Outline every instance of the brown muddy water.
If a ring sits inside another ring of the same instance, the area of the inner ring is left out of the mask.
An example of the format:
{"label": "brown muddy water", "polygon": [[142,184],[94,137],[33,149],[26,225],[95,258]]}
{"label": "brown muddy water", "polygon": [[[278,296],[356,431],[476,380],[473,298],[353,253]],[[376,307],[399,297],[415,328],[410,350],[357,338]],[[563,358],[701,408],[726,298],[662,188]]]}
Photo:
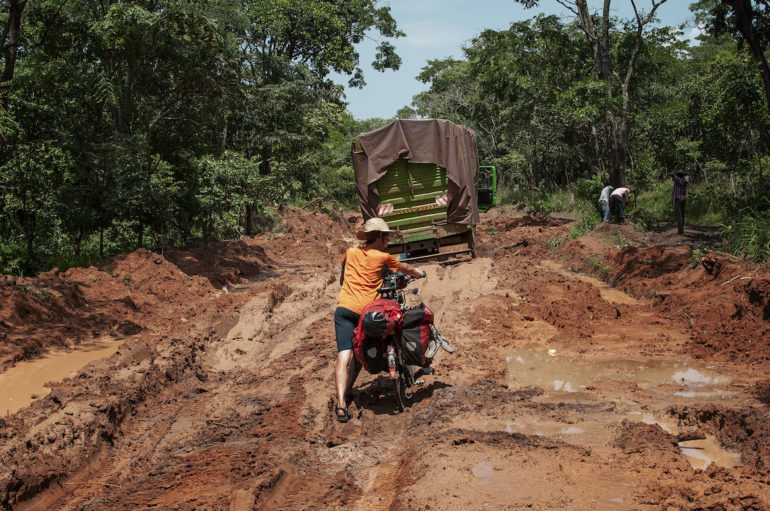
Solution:
{"label": "brown muddy water", "polygon": [[[544,350],[533,348],[523,348],[511,352],[506,358],[511,383],[518,386],[538,386],[546,391],[546,399],[573,400],[590,397],[585,390],[599,381],[622,381],[633,382],[641,389],[656,393],[703,400],[729,399],[737,393],[729,389],[732,379],[708,367],[702,367],[689,360],[620,360],[586,361],[578,357],[562,356],[554,349]],[[621,417],[607,417],[607,422],[570,424],[523,420],[506,426],[506,431],[562,438],[568,436],[580,443],[592,444],[603,443],[607,424],[625,419],[660,425],[663,430],[671,434],[678,434],[678,429],[675,425],[660,421],[651,415],[637,412]],[[703,439],[679,442],[679,449],[695,469],[704,469],[711,463],[728,468],[739,465],[740,456],[722,447],[715,438],[708,436]]]}
{"label": "brown muddy water", "polygon": [[46,383],[61,380],[75,375],[84,367],[92,362],[113,355],[126,339],[118,339],[105,337],[88,341],[79,345],[72,350],[64,351],[53,351],[35,358],[19,363],[0,375],[0,413],[4,416],[11,414],[29,405],[35,400],[45,396],[50,392],[50,388],[46,387]]}
{"label": "brown muddy water", "polygon": [[633,382],[641,389],[688,398],[713,399],[728,399],[734,396],[735,392],[729,389],[732,379],[707,368],[701,367],[688,360],[618,360],[586,361],[579,357],[561,356],[553,349],[546,351],[524,348],[512,351],[506,358],[510,382],[522,386],[538,386],[550,393],[580,393],[598,381],[617,380]]}

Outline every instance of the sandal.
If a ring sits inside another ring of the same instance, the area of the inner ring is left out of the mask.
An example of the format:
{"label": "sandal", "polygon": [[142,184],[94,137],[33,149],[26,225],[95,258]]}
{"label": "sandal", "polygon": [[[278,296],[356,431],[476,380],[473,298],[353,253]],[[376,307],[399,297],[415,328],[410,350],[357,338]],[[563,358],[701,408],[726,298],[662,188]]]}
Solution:
{"label": "sandal", "polygon": [[[337,407],[335,410],[335,415],[338,421],[343,423],[347,423],[352,417],[352,416],[347,408]],[[343,414],[343,415],[338,414],[342,410]]]}

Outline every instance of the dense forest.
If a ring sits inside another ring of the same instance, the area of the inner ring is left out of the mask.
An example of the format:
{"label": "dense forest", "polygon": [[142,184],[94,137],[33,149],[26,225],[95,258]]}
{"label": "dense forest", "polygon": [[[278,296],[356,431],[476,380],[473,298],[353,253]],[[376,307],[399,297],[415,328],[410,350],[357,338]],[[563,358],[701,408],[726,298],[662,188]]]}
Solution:
{"label": "dense forest", "polygon": [[[273,227],[276,207],[324,197],[327,207],[351,207],[356,199],[349,149],[351,137],[385,123],[386,119],[355,120],[345,108],[343,86],[330,79],[333,72],[349,76],[350,86],[364,86],[362,65],[386,72],[401,65],[393,42],[402,35],[387,6],[375,0],[0,0],[3,28],[0,95],[0,271],[16,275],[89,263],[118,252],[248,235]],[[501,197],[540,211],[574,207],[581,216],[580,229],[590,229],[599,222],[592,209],[603,181],[630,187],[634,193],[629,217],[648,229],[672,220],[670,171],[685,170],[691,177],[687,221],[721,225],[726,249],[762,260],[770,253],[770,201],[767,194],[770,78],[766,57],[770,26],[770,3],[766,0],[701,0],[690,7],[704,32],[692,47],[683,39],[680,27],[661,27],[655,15],[663,0],[613,0],[631,4],[635,16],[625,20],[610,15],[610,0],[595,12],[582,0],[555,0],[573,14],[572,19],[537,15],[536,1],[522,0],[534,12],[530,20],[513,22],[507,30],[481,32],[464,50],[464,59],[431,59],[418,77],[427,85],[396,117],[440,117],[464,124],[477,132],[481,161],[498,167]],[[379,41],[375,62],[361,64],[357,46],[366,36]]]}

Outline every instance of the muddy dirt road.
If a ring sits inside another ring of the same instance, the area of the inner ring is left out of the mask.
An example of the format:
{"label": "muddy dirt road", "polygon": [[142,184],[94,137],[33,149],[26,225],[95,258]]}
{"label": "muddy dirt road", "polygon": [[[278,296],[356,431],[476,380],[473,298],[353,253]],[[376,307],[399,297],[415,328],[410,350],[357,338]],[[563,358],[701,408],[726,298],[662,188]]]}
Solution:
{"label": "muddy dirt road", "polygon": [[1,287],[0,360],[5,371],[39,364],[57,348],[78,354],[92,337],[115,343],[112,355],[71,371],[70,377],[23,397],[30,402],[10,411],[10,390],[0,396],[0,501],[6,508],[80,510],[113,509],[398,509],[770,509],[770,277],[767,266],[755,267],[722,255],[693,253],[691,239],[641,233],[628,226],[605,226],[588,236],[567,242],[571,221],[489,212],[479,227],[480,257],[456,265],[424,264],[428,278],[418,282],[419,297],[436,312],[436,323],[457,348],[456,354],[439,353],[434,372],[412,393],[406,412],[396,414],[385,376],[362,374],[354,387],[353,419],[345,425],[333,419],[333,366],[336,354],[331,317],[339,288],[337,262],[359,220],[353,213],[335,220],[316,212],[288,211],[283,233],[161,255],[142,251],[105,262],[100,267],[47,273],[36,279],[5,279]]}

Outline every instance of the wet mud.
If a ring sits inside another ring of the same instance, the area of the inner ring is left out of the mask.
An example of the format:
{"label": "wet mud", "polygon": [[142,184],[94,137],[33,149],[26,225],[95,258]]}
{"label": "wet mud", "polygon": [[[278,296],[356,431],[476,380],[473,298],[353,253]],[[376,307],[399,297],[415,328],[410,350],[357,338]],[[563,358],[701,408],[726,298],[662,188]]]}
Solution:
{"label": "wet mud", "polygon": [[770,509],[770,396],[768,270],[718,254],[701,258],[679,239],[639,232],[627,225],[605,226],[582,238],[565,243],[572,221],[491,210],[478,228],[478,258],[455,264],[421,263],[428,275],[409,303],[426,302],[435,312],[437,325],[456,348],[455,354],[439,353],[423,385],[408,390],[407,410],[398,414],[388,377],[361,373],[354,388],[350,423],[334,420],[333,371],[336,355],[331,317],[339,288],[337,263],[361,219],[353,212],[334,218],[312,211],[286,210],[281,232],[161,254],[139,251],[97,265],[0,282],[0,376],[52,353],[83,348],[101,336],[126,337],[115,353],[72,370],[68,377],[51,381],[25,405],[0,417],[0,504],[11,509],[342,509],[379,510],[510,509]]}

